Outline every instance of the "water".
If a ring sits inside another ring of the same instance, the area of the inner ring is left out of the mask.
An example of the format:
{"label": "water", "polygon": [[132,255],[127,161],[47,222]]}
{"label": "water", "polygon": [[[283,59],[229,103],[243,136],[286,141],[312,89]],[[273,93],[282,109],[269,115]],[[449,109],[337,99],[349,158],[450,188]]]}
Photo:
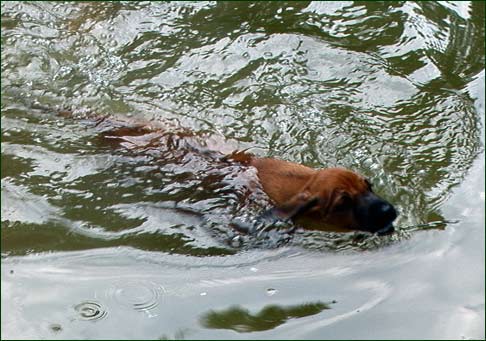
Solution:
{"label": "water", "polygon": [[[160,338],[243,338],[372,338],[484,338],[484,4],[480,2],[403,3],[351,2],[180,2],[122,2],[100,3],[2,2],[2,236],[2,321],[2,338]],[[237,219],[250,222],[271,204],[261,191],[253,168],[216,161],[213,154],[201,153],[201,145],[226,152],[248,148],[254,154],[285,159],[314,167],[345,166],[364,174],[373,182],[375,191],[394,204],[400,212],[395,235],[381,238],[358,232],[340,233],[298,230],[291,238],[273,230],[256,237],[240,236],[230,225]],[[93,113],[137,121],[146,120],[199,134],[158,144],[153,148],[127,149],[107,143],[87,121],[56,116],[57,110],[70,107],[80,117]]]}

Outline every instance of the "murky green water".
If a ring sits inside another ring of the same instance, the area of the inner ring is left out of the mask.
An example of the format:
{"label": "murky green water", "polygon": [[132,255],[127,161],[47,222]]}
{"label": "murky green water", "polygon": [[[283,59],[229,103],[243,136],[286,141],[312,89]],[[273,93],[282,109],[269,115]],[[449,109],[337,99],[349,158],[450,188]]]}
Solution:
{"label": "murky green water", "polygon": [[[484,228],[484,4],[480,2],[356,2],[179,2],[100,2],[92,3],[2,2],[2,128],[2,221],[1,240],[2,262],[2,338],[143,338],[147,339],[188,338],[335,338],[484,338]],[[299,230],[289,242],[275,230],[257,237],[240,236],[230,226],[234,218],[250,221],[271,204],[261,191],[254,189],[255,170],[250,167],[216,164],[210,156],[175,145],[136,152],[102,143],[98,131],[85,122],[56,116],[57,108],[68,106],[81,116],[85,112],[165,122],[213,137],[200,143],[221,146],[229,150],[250,148],[254,154],[285,159],[315,167],[344,166],[365,174],[373,182],[377,192],[395,204],[400,213],[395,235],[381,238],[356,232],[338,233]]]}

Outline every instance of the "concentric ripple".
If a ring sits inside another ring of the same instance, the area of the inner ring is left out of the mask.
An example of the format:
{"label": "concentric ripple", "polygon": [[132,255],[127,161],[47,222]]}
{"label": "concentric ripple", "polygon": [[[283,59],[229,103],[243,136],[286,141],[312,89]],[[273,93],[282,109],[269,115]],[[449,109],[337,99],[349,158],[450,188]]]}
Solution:
{"label": "concentric ripple", "polygon": [[93,301],[86,301],[78,304],[74,306],[74,309],[77,313],[79,319],[89,321],[97,321],[102,319],[107,316],[107,312],[100,303]]}
{"label": "concentric ripple", "polygon": [[164,292],[164,288],[161,286],[153,282],[141,281],[130,281],[128,282],[120,282],[114,283],[112,287],[107,292],[107,297],[114,300],[118,303],[122,305],[133,309],[137,311],[143,311],[147,312],[156,309],[160,302],[161,296]]}

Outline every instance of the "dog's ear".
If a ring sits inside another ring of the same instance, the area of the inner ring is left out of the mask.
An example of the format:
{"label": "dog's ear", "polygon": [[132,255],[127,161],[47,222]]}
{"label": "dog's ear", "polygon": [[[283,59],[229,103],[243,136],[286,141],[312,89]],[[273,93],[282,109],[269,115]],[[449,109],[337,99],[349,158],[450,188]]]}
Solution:
{"label": "dog's ear", "polygon": [[270,210],[270,212],[273,216],[283,220],[288,220],[293,218],[310,210],[319,204],[319,198],[316,196],[312,196],[309,191],[305,191],[297,194],[289,200],[283,204]]}

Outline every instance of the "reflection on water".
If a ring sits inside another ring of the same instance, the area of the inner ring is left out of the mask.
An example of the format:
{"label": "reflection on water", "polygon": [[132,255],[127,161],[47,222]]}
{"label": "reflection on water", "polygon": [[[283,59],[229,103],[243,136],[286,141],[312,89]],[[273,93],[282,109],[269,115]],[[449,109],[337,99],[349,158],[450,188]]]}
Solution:
{"label": "reflection on water", "polygon": [[276,305],[268,305],[261,309],[258,313],[252,314],[246,309],[239,307],[233,307],[220,311],[211,311],[205,314],[201,319],[201,323],[204,327],[214,329],[230,329],[242,333],[267,330],[275,328],[285,323],[288,319],[295,318],[301,318],[317,314],[326,309],[330,309],[329,305],[321,302],[317,302],[291,306],[283,307]]}
{"label": "reflection on water", "polygon": [[[234,257],[256,257],[253,252],[279,251],[281,244],[308,255],[315,251],[345,267],[350,253],[363,256],[363,276],[380,271],[366,268],[368,257],[398,250],[389,263],[428,262],[428,249],[446,258],[454,251],[464,259],[485,259],[475,255],[477,248],[461,244],[478,224],[476,211],[466,199],[451,210],[450,198],[465,182],[483,183],[477,156],[482,152],[481,117],[484,113],[484,92],[477,89],[484,80],[484,2],[247,2],[2,2],[1,163],[2,228],[1,247],[3,261],[53,253],[124,247],[141,252],[158,252],[165,257],[197,257],[202,263],[217,256],[232,264]],[[374,185],[375,191],[398,207],[397,233],[383,238],[360,232],[340,233],[298,230],[292,237],[271,229],[257,238],[238,234],[231,226],[235,221],[251,222],[271,205],[256,181],[254,168],[227,164],[194,146],[228,150],[247,150],[259,156],[280,158],[314,167],[343,166],[364,174]],[[78,119],[90,113],[165,124],[175,131],[182,128],[204,138],[189,136],[139,151],[103,143],[99,131],[83,119],[74,120],[56,116],[60,108],[73,108]],[[140,304],[143,312],[164,319],[161,300],[165,292],[145,277],[122,285],[123,279],[101,298],[117,301],[120,310]],[[66,335],[69,329],[61,319],[46,322],[47,335]],[[187,327],[182,323],[176,327],[156,330],[150,337],[170,337]],[[219,312],[221,308],[247,304],[228,299],[222,305],[205,307],[205,311]],[[258,315],[235,307],[238,317],[252,322]],[[468,185],[468,197],[484,201],[479,189]],[[90,297],[88,292],[75,301],[63,298],[69,309]],[[276,316],[287,316],[286,303],[279,301]],[[93,329],[91,334],[72,336],[98,338],[105,334]],[[406,274],[407,279],[415,276],[427,283],[420,271]],[[93,326],[110,324],[111,313]],[[287,261],[280,253],[272,262]],[[460,265],[463,272],[478,265]],[[405,278],[399,267],[394,275]],[[407,306],[407,297],[396,305]],[[321,300],[317,293],[310,302]],[[24,321],[20,312],[16,321]],[[303,329],[294,330],[298,337]]]}
{"label": "reflection on water", "polygon": [[[10,199],[19,190],[30,196],[40,196],[72,226],[79,220],[93,231],[122,231],[129,244],[151,250],[151,241],[169,236],[155,245],[174,244],[168,249],[183,253],[187,246],[219,247],[210,241],[216,234],[224,242],[233,238],[227,224],[244,212],[252,219],[249,201],[237,208],[235,196],[246,196],[247,186],[233,167],[212,176],[213,166],[203,156],[182,154],[165,157],[167,149],[151,155],[122,155],[97,147],[91,132],[36,111],[27,103],[68,104],[77,108],[87,107],[100,113],[151,115],[161,121],[174,118],[195,131],[206,130],[240,142],[239,147],[253,146],[259,153],[319,167],[341,165],[360,171],[373,180],[378,191],[395,204],[401,213],[399,225],[408,226],[443,220],[438,210],[454,186],[460,182],[478,151],[478,126],[472,102],[457,90],[480,69],[484,58],[478,51],[484,45],[480,14],[485,8],[475,2],[470,21],[436,4],[384,4],[372,3],[329,5],[317,3],[280,4],[262,3],[170,4],[132,5],[92,3],[67,7],[49,3],[4,5],[5,30],[1,37],[11,47],[3,50],[6,68],[2,87],[5,91],[2,120],[3,193]],[[203,215],[207,226],[177,209],[173,220],[166,209],[155,210],[149,215],[127,216],[120,205],[143,205],[166,202]],[[430,35],[418,43],[416,37],[427,22]],[[438,31],[446,17],[452,19],[447,30]],[[12,242],[4,250],[22,252]],[[453,64],[463,83],[458,85],[457,72],[449,73]],[[24,221],[7,214],[7,222]],[[10,206],[9,210],[26,211],[21,207]],[[127,245],[119,236],[117,244]],[[395,238],[407,235],[402,230]],[[26,104],[19,96],[30,98]],[[34,231],[52,231],[52,227]]]}
{"label": "reflection on water", "polygon": [[[471,100],[459,90],[482,68],[484,40],[483,5],[474,2],[468,19],[457,14],[454,9],[433,3],[356,4],[294,3],[221,3],[148,4],[84,3],[67,6],[51,3],[23,3],[3,5],[4,69],[2,87],[2,195],[11,200],[24,192],[21,201],[13,201],[4,220],[10,227],[15,221],[25,224],[14,233],[36,233],[32,247],[10,244],[2,250],[14,254],[51,249],[76,249],[117,244],[195,254],[213,254],[198,249],[214,248],[223,255],[234,234],[228,226],[233,219],[244,215],[250,221],[269,203],[250,196],[244,170],[229,167],[217,171],[206,157],[162,148],[156,153],[136,155],[112,152],[96,143],[95,132],[54,117],[56,103],[103,114],[135,115],[166,121],[176,119],[179,126],[224,137],[235,148],[252,147],[256,154],[272,156],[317,167],[343,165],[363,173],[374,181],[376,190],[400,209],[399,227],[445,223],[439,208],[454,187],[461,181],[479,150],[477,117]],[[38,196],[52,214],[43,220],[46,228],[29,227],[24,223],[41,224],[37,218],[25,220],[25,205]],[[84,229],[70,228],[80,236],[65,239],[71,246],[55,243],[43,248],[38,241],[51,239],[48,234],[68,226],[89,226]],[[43,113],[33,109],[37,102],[53,108],[52,113]],[[154,207],[150,214],[128,213],[123,205],[134,210]],[[74,240],[85,238],[88,229],[91,238],[76,248]],[[410,231],[400,230],[394,239],[406,238]],[[332,250],[334,235],[323,236]],[[242,206],[237,204],[242,196],[248,198]],[[357,246],[349,236],[349,247]]]}

